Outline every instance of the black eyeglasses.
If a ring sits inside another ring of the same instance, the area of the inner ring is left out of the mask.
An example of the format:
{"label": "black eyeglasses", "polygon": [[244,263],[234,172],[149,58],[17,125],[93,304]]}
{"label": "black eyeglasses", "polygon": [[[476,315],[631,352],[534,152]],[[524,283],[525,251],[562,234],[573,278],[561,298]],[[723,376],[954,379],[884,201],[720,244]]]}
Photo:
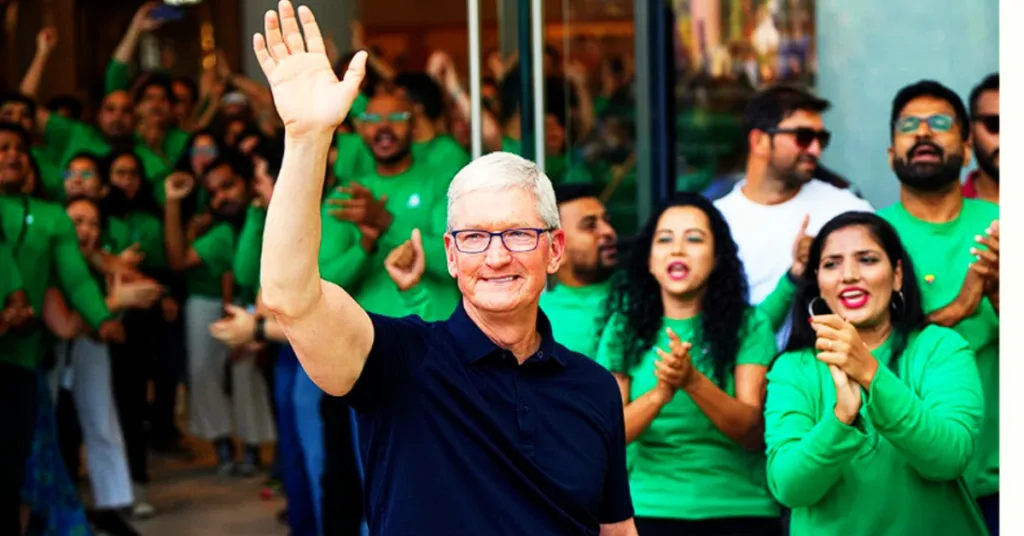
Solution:
{"label": "black eyeglasses", "polygon": [[818,130],[806,127],[798,128],[771,128],[764,131],[771,135],[786,134],[793,135],[797,146],[803,149],[807,149],[816,139],[822,150],[827,148],[831,139],[831,132],[827,130]]}
{"label": "black eyeglasses", "polygon": [[480,254],[489,248],[494,237],[499,236],[505,248],[511,252],[527,252],[535,250],[538,246],[541,234],[555,230],[552,228],[514,228],[496,232],[474,229],[456,230],[451,232],[456,247],[460,252],[470,254]]}
{"label": "black eyeglasses", "polygon": [[983,127],[991,134],[999,134],[1000,130],[1000,118],[999,114],[988,114],[984,115],[975,115],[974,120],[982,123]]}

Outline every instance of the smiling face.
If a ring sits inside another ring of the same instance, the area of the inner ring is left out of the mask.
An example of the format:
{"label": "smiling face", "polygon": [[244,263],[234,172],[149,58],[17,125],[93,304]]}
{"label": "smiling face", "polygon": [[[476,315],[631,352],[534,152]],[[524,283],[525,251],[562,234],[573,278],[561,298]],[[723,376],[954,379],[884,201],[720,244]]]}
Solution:
{"label": "smiling face", "polygon": [[890,305],[892,294],[902,288],[902,269],[898,264],[894,267],[891,260],[877,239],[863,225],[852,225],[832,232],[825,240],[820,262],[817,268],[817,279],[821,297],[832,312],[846,319],[858,328],[871,328],[890,322]]}
{"label": "smiling face", "polygon": [[666,209],[659,218],[652,240],[649,261],[649,270],[661,287],[663,295],[678,298],[693,296],[703,290],[715,266],[715,243],[707,215],[698,208],[691,206],[678,206]]}
{"label": "smiling face", "polygon": [[[537,304],[548,275],[556,272],[562,260],[565,248],[565,234],[560,229],[547,233],[541,233],[536,248],[531,251],[510,252],[499,237],[493,237],[487,249],[480,253],[464,253],[458,250],[450,232],[444,236],[450,274],[457,279],[458,285],[468,305],[478,310],[493,313],[504,313],[520,311]],[[457,199],[452,208],[452,225],[454,230],[477,230],[497,232],[515,228],[546,228],[536,208],[538,203],[533,193],[524,189],[517,188],[498,192],[468,192]]]}
{"label": "smiling face", "polygon": [[12,131],[0,132],[0,190],[7,192],[20,192],[26,181],[30,169],[27,148],[22,137]]}

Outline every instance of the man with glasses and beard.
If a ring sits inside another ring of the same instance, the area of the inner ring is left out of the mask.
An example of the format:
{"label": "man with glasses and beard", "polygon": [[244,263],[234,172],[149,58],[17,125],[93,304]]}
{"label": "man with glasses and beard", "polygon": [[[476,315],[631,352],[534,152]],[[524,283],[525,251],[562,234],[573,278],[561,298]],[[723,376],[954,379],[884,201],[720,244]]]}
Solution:
{"label": "man with glasses and beard", "polygon": [[975,158],[979,168],[970,173],[961,191],[964,197],[980,199],[999,204],[999,127],[1000,123],[999,100],[999,74],[995,73],[988,76],[972,90],[969,100],[971,117],[971,133]]}
{"label": "man with glasses and beard", "polygon": [[982,434],[976,441],[973,457],[963,477],[976,497],[991,533],[998,536],[999,504],[999,213],[997,205],[981,200],[966,198],[961,194],[960,173],[970,159],[970,122],[965,106],[956,93],[938,82],[925,80],[900,89],[893,102],[890,125],[892,140],[889,155],[891,166],[900,182],[900,201],[879,212],[897,230],[915,265],[928,321],[954,329],[967,341],[976,355],[986,403]]}
{"label": "man with glasses and beard", "polygon": [[779,246],[791,244],[792,237],[802,233],[807,237],[794,245],[805,254],[811,237],[827,222],[837,215],[849,211],[873,211],[872,206],[851,192],[813,178],[822,153],[829,143],[832,134],[824,128],[822,115],[830,106],[829,102],[794,87],[776,86],[760,92],[749,101],[744,112],[744,129],[749,150],[745,176],[729,194],[714,202],[729,224],[745,268],[752,304],[758,305],[775,290],[794,264],[794,248]]}

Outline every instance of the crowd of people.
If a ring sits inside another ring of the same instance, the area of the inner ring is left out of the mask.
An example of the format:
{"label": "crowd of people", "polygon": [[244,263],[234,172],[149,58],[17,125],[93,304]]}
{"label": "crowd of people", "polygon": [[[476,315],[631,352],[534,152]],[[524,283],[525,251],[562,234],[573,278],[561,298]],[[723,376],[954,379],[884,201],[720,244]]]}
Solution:
{"label": "crowd of people", "polygon": [[[130,70],[140,37],[157,26],[152,4],[140,8],[107,67],[106,93],[91,124],[75,100],[35,101],[57,34],[46,28],[19,90],[0,97],[0,427],[0,533],[137,535],[131,519],[161,514],[146,498],[150,450],[187,457],[186,434],[213,444],[222,478],[266,476],[279,482],[288,506],[281,516],[294,536],[371,533],[690,534],[999,534],[999,76],[983,79],[965,100],[936,80],[910,83],[894,96],[890,113],[875,113],[890,131],[889,161],[901,191],[898,203],[875,208],[839,180],[820,180],[819,159],[833,135],[824,124],[829,102],[791,84],[768,87],[750,99],[743,114],[746,173],[722,196],[682,193],[658,207],[626,246],[606,204],[619,172],[584,156],[583,141],[601,127],[600,110],[629,84],[629,76],[606,76],[606,91],[594,96],[579,69],[547,80],[544,173],[522,157],[516,65],[503,65],[471,96],[449,55],[437,51],[422,72],[399,73],[373,52],[340,54],[300,9],[306,40],[287,1],[254,45],[268,84],[233,72],[221,56],[197,80]],[[482,99],[485,156],[471,162],[468,133],[471,98]],[[181,383],[187,388],[188,431],[179,430],[175,407]],[[90,484],[88,510],[77,485],[82,474]]]}

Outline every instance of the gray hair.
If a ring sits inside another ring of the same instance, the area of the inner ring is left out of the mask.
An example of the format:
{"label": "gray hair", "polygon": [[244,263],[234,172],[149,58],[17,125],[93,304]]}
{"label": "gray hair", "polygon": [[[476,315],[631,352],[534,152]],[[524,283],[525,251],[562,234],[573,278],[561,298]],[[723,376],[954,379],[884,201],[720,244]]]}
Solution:
{"label": "gray hair", "polygon": [[515,154],[504,152],[493,152],[478,158],[462,168],[450,183],[447,196],[447,229],[451,232],[453,223],[453,208],[458,199],[471,192],[495,192],[516,189],[522,189],[531,192],[537,200],[537,211],[545,226],[552,229],[560,228],[560,220],[553,186],[547,175],[538,168],[536,164]]}

